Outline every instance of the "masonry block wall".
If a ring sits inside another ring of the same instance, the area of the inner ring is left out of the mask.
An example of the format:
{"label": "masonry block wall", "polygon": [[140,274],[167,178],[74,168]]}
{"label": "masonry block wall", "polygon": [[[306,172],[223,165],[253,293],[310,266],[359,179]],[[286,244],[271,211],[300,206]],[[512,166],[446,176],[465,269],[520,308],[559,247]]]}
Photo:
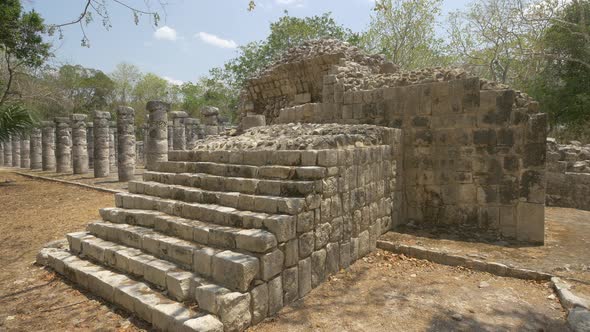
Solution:
{"label": "masonry block wall", "polygon": [[568,207],[590,211],[590,145],[583,146],[578,142],[572,142],[569,144],[559,144],[553,139],[547,139],[547,186],[546,205],[551,206]]}
{"label": "masonry block wall", "polygon": [[463,78],[446,81],[348,92],[335,74],[324,77],[323,103],[312,103],[283,109],[279,113],[276,123],[305,122],[359,124],[366,123],[403,129],[403,187],[402,222],[413,220],[418,222],[468,225],[525,241],[542,243],[544,238],[545,156],[546,116],[538,112],[538,103],[523,99],[515,90],[505,89],[481,90],[479,78]]}

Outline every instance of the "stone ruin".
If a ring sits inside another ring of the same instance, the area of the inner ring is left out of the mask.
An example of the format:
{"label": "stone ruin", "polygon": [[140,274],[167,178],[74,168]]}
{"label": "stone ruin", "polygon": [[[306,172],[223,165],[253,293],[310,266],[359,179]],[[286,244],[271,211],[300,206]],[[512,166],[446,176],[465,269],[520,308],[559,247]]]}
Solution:
{"label": "stone ruin", "polygon": [[558,144],[555,139],[547,138],[547,186],[546,205],[551,206],[567,207],[590,211],[590,145],[583,145],[577,141],[572,141],[567,144]]}
{"label": "stone ruin", "polygon": [[[149,122],[145,147],[147,171],[141,181],[129,181],[129,193],[115,194],[116,207],[99,210],[102,220],[90,223],[86,232],[67,234],[67,246],[42,249],[37,259],[82,287],[152,323],[158,329],[170,331],[241,331],[277,313],[281,308],[304,296],[332,275],[375,249],[378,236],[394,227],[412,222],[427,225],[467,226],[525,242],[544,243],[545,160],[546,120],[535,102],[522,93],[478,79],[460,70],[438,68],[406,73],[379,56],[367,56],[355,48],[336,41],[314,41],[293,50],[248,83],[241,102],[241,133],[211,136],[193,142],[191,149],[168,151],[167,104],[148,102]],[[217,114],[212,111],[205,125],[214,125]]]}

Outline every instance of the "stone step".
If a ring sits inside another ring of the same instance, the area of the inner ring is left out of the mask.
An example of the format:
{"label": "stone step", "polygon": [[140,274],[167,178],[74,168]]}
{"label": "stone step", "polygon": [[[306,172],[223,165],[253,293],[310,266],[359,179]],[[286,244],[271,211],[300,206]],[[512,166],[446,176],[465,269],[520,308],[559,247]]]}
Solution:
{"label": "stone step", "polygon": [[329,150],[241,150],[237,151],[221,150],[193,150],[187,151],[177,150],[175,151],[169,151],[168,160],[175,161],[209,162],[235,164],[254,165],[254,166],[269,165],[300,166],[310,166],[330,164],[331,161],[338,158]]}
{"label": "stone step", "polygon": [[179,239],[161,234],[148,228],[123,224],[116,224],[108,222],[96,222],[88,225],[88,231],[93,235],[105,240],[137,249],[154,256],[174,263],[185,269],[193,271],[201,276],[209,278],[215,283],[235,291],[245,292],[249,290],[256,280],[268,280],[281,272],[283,266],[284,258],[282,251],[277,249],[269,253],[255,256],[240,252],[213,248],[208,246],[198,245],[192,242]]}
{"label": "stone step", "polygon": [[258,229],[243,229],[232,227],[218,225],[200,221],[171,216],[161,212],[155,211],[114,208],[104,208],[99,210],[101,217],[106,221],[119,224],[126,224],[151,228],[164,234],[200,244],[229,249],[235,249],[242,250],[254,253],[264,253],[272,251],[277,248],[277,242],[276,238],[272,233]]}
{"label": "stone step", "polygon": [[66,235],[71,253],[90,259],[95,262],[106,267],[114,269],[137,278],[141,278],[158,289],[166,291],[171,298],[180,302],[191,301],[193,298],[195,282],[200,281],[199,276],[167,261],[145,253],[138,249],[131,248],[98,238],[87,232],[71,233]]}
{"label": "stone step", "polygon": [[310,181],[324,179],[327,175],[329,170],[325,167],[315,166],[275,166],[271,165],[257,166],[208,162],[165,161],[157,163],[153,171],[169,173],[202,173],[219,176],[228,177],[254,178],[261,179],[290,180],[306,180]]}
{"label": "stone step", "polygon": [[286,197],[272,196],[252,195],[235,192],[212,191],[196,188],[177,185],[163,184],[158,182],[144,181],[130,181],[128,187],[130,193],[137,194],[142,194],[192,203],[213,204],[244,210],[274,214],[283,214],[296,215],[305,211],[307,207],[306,199],[298,197]]}
{"label": "stone step", "polygon": [[224,330],[224,325],[218,318],[205,312],[192,310],[183,304],[172,300],[142,282],[134,280],[127,276],[110,270],[102,266],[80,258],[66,250],[50,248],[41,249],[38,257],[42,257],[43,263],[79,286],[88,290],[108,302],[115,304],[136,315],[142,319],[150,323],[156,328],[163,331],[195,331],[220,332]]}
{"label": "stone step", "polygon": [[[116,207],[127,209],[151,210],[165,213],[171,216],[176,216],[188,219],[197,220],[218,225],[250,229],[263,229],[268,231],[274,235],[279,243],[285,242],[296,238],[296,217],[291,215],[273,214],[243,210],[212,204],[189,203],[145,195],[125,193],[118,193],[114,195]],[[319,202],[313,204],[319,205]]]}
{"label": "stone step", "polygon": [[[93,236],[86,232],[79,232],[66,235],[70,246],[70,252],[89,258],[101,265],[112,268],[137,278],[141,278],[157,288],[165,291],[168,297],[180,302],[197,303],[200,309],[209,313],[220,316],[221,321],[230,326],[236,325],[235,319],[224,314],[232,308],[222,308],[228,297],[247,300],[245,307],[250,308],[249,298],[250,294],[246,293],[235,292],[211,282],[207,279],[194,273],[185,270],[167,261],[143,253],[139,250],[126,247]],[[241,315],[247,314],[241,311]]]}
{"label": "stone step", "polygon": [[247,194],[260,195],[290,197],[304,197],[311,194],[321,193],[322,183],[320,180],[313,181],[299,180],[301,181],[289,180],[273,180],[238,177],[220,176],[203,173],[169,173],[148,171],[143,174],[144,181],[152,181],[166,184],[200,188],[205,190],[235,192]]}

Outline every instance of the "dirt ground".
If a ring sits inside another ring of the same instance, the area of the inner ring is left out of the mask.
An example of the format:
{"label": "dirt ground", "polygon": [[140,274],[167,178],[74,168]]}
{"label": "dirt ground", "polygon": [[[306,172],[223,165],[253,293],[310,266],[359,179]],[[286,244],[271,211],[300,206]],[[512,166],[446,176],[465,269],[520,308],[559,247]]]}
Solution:
{"label": "dirt ground", "polygon": [[72,331],[76,330],[131,331],[138,330],[134,323],[141,327],[141,323],[129,318],[127,314],[117,310],[113,310],[96,298],[81,292],[54,275],[32,264],[38,251],[45,243],[63,238],[67,232],[83,230],[88,222],[98,218],[98,208],[114,205],[113,195],[92,190],[45,181],[32,180],[0,169],[0,331]]}
{"label": "dirt ground", "polygon": [[[356,263],[347,271],[342,271],[303,299],[283,309],[278,316],[253,327],[251,331],[469,331],[542,331],[566,331],[564,311],[547,283],[538,283],[499,277],[484,273],[435,264],[378,251]],[[32,180],[0,169],[0,290],[0,331],[139,331],[148,329],[148,325],[72,286],[53,274],[33,265],[36,253],[47,242],[62,238],[66,233],[83,229],[86,223],[98,217],[97,208],[114,205],[112,194],[45,181]]]}
{"label": "dirt ground", "polygon": [[590,254],[588,250],[590,246],[590,211],[586,211],[566,208],[546,207],[545,225],[546,233],[544,246],[532,246],[501,241],[494,243],[469,242],[457,239],[457,234],[441,232],[433,233],[426,229],[417,229],[405,228],[397,232],[389,232],[382,236],[382,240],[409,245],[417,245],[449,253],[461,255],[483,260],[492,261],[523,268],[538,270],[569,279],[575,291],[590,299]]}

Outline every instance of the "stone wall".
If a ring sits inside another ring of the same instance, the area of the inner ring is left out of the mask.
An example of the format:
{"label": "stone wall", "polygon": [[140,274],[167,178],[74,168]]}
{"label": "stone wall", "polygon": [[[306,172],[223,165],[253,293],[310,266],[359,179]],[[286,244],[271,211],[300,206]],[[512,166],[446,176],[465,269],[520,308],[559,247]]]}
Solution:
{"label": "stone wall", "polygon": [[578,142],[570,142],[570,144],[559,144],[553,139],[549,138],[547,141],[547,187],[546,204],[550,206],[567,207],[586,210],[590,211],[590,145],[583,145]]}
{"label": "stone wall", "polygon": [[267,123],[319,123],[370,124],[403,129],[403,202],[400,209],[402,217],[397,222],[403,223],[410,222],[461,225],[486,230],[505,237],[534,242],[544,242],[545,157],[546,116],[538,112],[538,104],[522,93],[469,76],[463,70],[438,68],[409,72],[394,70],[376,73],[373,67],[342,59],[338,65],[333,65],[328,75],[324,76],[322,95],[309,103],[287,107],[273,113],[264,112]]}

